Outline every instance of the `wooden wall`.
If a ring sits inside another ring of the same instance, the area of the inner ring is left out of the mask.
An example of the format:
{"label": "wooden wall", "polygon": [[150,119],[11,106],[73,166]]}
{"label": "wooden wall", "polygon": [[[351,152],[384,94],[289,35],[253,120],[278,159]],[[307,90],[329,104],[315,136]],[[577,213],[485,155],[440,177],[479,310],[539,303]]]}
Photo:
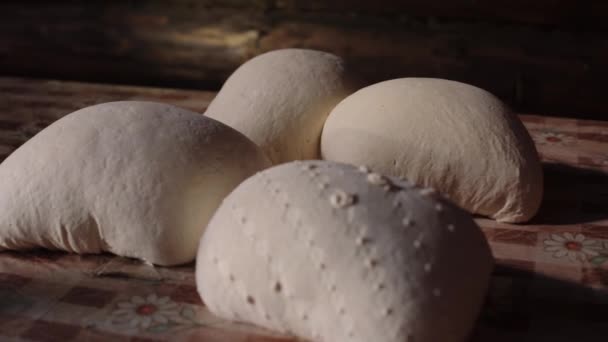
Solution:
{"label": "wooden wall", "polygon": [[284,0],[170,1],[153,0],[131,1],[27,1],[5,0],[0,5],[0,75],[38,77],[129,84],[180,87],[216,90],[236,67],[251,57],[269,50],[287,47],[305,47],[329,51],[344,56],[371,82],[405,76],[443,77],[468,82],[492,91],[522,112],[601,119],[608,119],[604,96],[604,83],[608,76],[608,1],[510,0],[433,0],[371,1],[367,0],[311,1]]}

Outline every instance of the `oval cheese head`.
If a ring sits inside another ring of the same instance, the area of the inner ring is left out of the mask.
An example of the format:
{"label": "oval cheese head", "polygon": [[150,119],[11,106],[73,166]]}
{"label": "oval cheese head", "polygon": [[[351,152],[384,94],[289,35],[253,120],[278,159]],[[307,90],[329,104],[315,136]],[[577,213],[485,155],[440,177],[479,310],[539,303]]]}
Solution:
{"label": "oval cheese head", "polygon": [[145,102],[113,102],[81,109],[53,123],[19,148],[0,165],[0,249],[27,249],[39,247],[79,253],[96,253],[105,251],[161,265],[181,264],[194,259],[201,234],[209,219],[224,197],[243,180],[257,171],[268,166],[269,162],[258,147],[241,134],[227,126],[202,115],[169,105]]}
{"label": "oval cheese head", "polygon": [[208,108],[205,114],[238,130],[260,146],[275,164],[301,159],[319,159],[319,142],[322,128],[328,114],[337,103],[355,90],[352,82],[348,80],[348,73],[341,58],[327,52],[301,49],[284,49],[269,52],[258,56],[248,61],[241,66],[230,76]]}
{"label": "oval cheese head", "polygon": [[420,78],[403,78],[378,83],[360,90],[343,100],[330,114],[324,127],[321,145],[323,159],[354,164],[365,164],[385,174],[400,177],[404,177],[418,184],[435,188],[466,210],[506,222],[523,222],[533,217],[539,208],[543,190],[542,168],[533,141],[520,120],[499,100],[488,92],[470,85],[447,80]]}
{"label": "oval cheese head", "polygon": [[224,318],[253,324],[314,341],[452,342],[463,341],[472,327],[480,309],[488,283],[493,261],[485,238],[468,213],[437,197],[431,189],[415,187],[409,183],[344,164],[321,161],[290,162],[265,170],[246,180],[227,197],[212,218],[202,238],[197,258],[196,273],[197,288],[204,302],[213,313]]}

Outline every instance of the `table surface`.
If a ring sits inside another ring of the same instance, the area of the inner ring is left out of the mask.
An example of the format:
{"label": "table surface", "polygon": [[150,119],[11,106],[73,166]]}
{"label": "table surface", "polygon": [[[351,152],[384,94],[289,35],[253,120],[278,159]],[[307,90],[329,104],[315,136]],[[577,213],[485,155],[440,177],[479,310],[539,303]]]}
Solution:
{"label": "table surface", "polygon": [[[545,176],[545,196],[540,212],[532,222],[524,225],[501,224],[481,217],[476,219],[488,238],[497,262],[484,307],[471,338],[471,342],[532,341],[599,341],[608,338],[608,199],[608,122],[578,120],[534,115],[520,115],[533,137],[544,164]],[[192,264],[173,268],[153,267],[133,260],[107,255],[74,255],[57,252],[0,252],[0,341],[68,341],[72,340],[103,341],[151,341],[156,340],[237,342],[294,341],[253,327],[231,323],[215,318],[207,311],[196,292]],[[213,92],[106,85],[0,77],[0,160],[47,125],[74,110],[97,103],[120,100],[144,100],[165,102],[202,112],[214,96]],[[143,315],[142,308],[156,311],[155,320]]]}

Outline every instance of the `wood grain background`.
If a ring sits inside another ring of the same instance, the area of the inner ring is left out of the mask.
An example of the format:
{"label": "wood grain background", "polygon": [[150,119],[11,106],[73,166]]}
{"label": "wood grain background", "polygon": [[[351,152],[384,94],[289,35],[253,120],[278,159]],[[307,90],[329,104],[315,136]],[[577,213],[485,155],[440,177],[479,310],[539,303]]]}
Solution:
{"label": "wood grain background", "polygon": [[161,1],[157,0],[125,1],[25,1],[7,0],[0,3],[0,75],[48,78],[126,84],[217,90],[228,75],[244,61],[263,52],[279,48],[298,47],[321,49],[342,55],[360,71],[368,83],[404,76],[442,77],[471,83],[490,90],[522,112],[608,120],[604,106],[604,82],[608,75],[608,1],[512,0],[454,0],[352,1],[242,0]]}

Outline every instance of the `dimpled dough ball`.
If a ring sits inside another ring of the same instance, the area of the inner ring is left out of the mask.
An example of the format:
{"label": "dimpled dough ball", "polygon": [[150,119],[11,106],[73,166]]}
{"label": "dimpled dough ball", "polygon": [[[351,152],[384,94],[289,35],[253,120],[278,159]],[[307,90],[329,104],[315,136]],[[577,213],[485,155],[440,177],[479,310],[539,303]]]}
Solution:
{"label": "dimpled dough ball", "polygon": [[409,183],[344,164],[320,161],[287,163],[261,172],[245,181],[226,198],[211,220],[201,242],[197,258],[196,277],[199,294],[212,312],[223,318],[250,323],[315,341],[390,342],[440,342],[463,341],[472,327],[482,304],[493,262],[486,240],[468,213],[437,197],[431,189],[415,187]]}
{"label": "dimpled dough ball", "polygon": [[333,109],[324,126],[321,145],[323,159],[354,164],[365,164],[384,174],[406,178],[418,184],[435,188],[468,211],[488,216],[504,222],[523,222],[533,217],[540,206],[543,189],[543,181],[541,165],[532,140],[522,123],[502,102],[488,92],[470,85],[441,79],[403,78],[378,83],[360,90],[345,99]]}
{"label": "dimpled dough ball", "polygon": [[283,49],[269,52],[256,57],[243,64],[230,76],[204,114],[236,129],[258,144],[275,164],[301,159],[319,159],[319,142],[323,125],[328,114],[337,103],[355,90],[353,83],[348,80],[349,75],[341,58],[326,52],[301,49]]}
{"label": "dimpled dough ball", "polygon": [[210,118],[169,105],[145,102],[115,102],[93,106],[74,112],[49,126],[19,148],[0,165],[0,249],[27,249],[41,247],[79,253],[97,253],[103,251],[141,259],[155,264],[170,265],[188,262],[194,259],[200,236],[209,219],[224,197],[243,180],[269,164],[262,152],[242,134]]}

